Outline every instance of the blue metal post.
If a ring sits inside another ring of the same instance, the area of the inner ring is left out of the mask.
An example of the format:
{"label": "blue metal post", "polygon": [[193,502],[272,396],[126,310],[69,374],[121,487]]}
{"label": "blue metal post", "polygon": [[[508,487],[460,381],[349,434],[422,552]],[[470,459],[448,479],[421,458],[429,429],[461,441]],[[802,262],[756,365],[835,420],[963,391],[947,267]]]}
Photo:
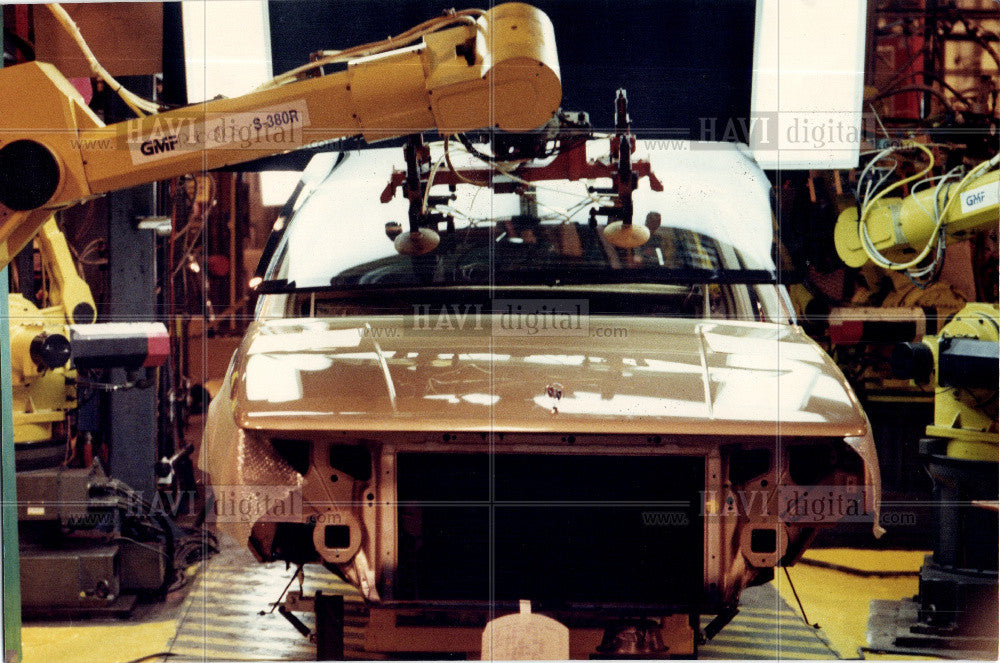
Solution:
{"label": "blue metal post", "polygon": [[[2,576],[0,580],[0,596],[2,600],[2,650],[4,662],[18,663],[21,659],[21,621],[19,555],[17,530],[16,485],[14,453],[12,397],[9,314],[7,293],[8,285],[8,270],[3,268],[0,272],[0,346],[0,429],[0,562],[2,566]],[[0,53],[3,53],[3,36],[0,30]],[[0,15],[4,5],[0,1]],[[0,57],[0,68],[4,63]]]}
{"label": "blue metal post", "polygon": [[8,281],[8,269],[2,269],[0,276],[0,329],[0,426],[0,491],[2,498],[2,513],[0,519],[0,553],[2,557],[2,588],[3,624],[3,645],[4,661],[18,663],[21,659],[21,615],[19,559],[17,520],[13,426],[9,312],[6,292]]}

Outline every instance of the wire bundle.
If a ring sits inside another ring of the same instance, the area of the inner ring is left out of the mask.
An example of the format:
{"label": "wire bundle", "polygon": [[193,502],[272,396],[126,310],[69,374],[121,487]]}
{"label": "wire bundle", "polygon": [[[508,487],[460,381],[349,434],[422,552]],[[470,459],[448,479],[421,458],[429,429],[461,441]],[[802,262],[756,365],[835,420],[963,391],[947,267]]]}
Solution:
{"label": "wire bundle", "polygon": [[473,9],[457,11],[453,9],[447,11],[444,15],[426,21],[398,35],[390,37],[384,40],[356,46],[341,50],[320,51],[316,60],[283,73],[257,88],[261,90],[272,88],[297,80],[305,74],[327,65],[342,63],[361,57],[365,57],[406,46],[428,34],[458,23],[463,23],[478,27],[482,26],[476,19],[486,14],[485,10]]}
{"label": "wire bundle", "polygon": [[[482,9],[472,9],[457,11],[450,9],[442,15],[424,22],[400,34],[383,40],[334,51],[321,51],[316,60],[276,76],[256,89],[261,90],[269,89],[294,81],[323,66],[346,62],[351,59],[369,56],[406,46],[428,34],[449,26],[462,23],[481,29],[483,25],[476,20],[487,13]],[[159,112],[163,107],[156,102],[144,99],[123,87],[100,63],[86,42],[79,28],[63,7],[56,2],[46,6],[81,50],[94,76],[101,80],[122,99],[124,103],[140,117]]]}
{"label": "wire bundle", "polygon": [[150,114],[157,113],[160,109],[160,105],[152,101],[146,100],[126,89],[102,66],[86,42],[79,28],[63,7],[59,4],[55,3],[46,5],[56,19],[81,50],[93,74],[102,81],[121,98],[124,103],[140,117]]}
{"label": "wire bundle", "polygon": [[[108,479],[92,484],[91,493],[112,495],[124,500],[126,512],[140,516],[127,518],[123,525],[123,531],[114,536],[114,540],[124,540],[152,550],[166,559],[173,571],[173,576],[165,580],[166,592],[176,591],[187,584],[191,577],[184,570],[220,551],[216,535],[202,527],[189,527],[171,523],[165,512],[159,507],[144,499],[128,485],[116,479]],[[164,551],[137,538],[161,539],[164,543]]]}
{"label": "wire bundle", "polygon": [[[877,265],[888,270],[899,271],[906,270],[911,281],[919,287],[925,287],[936,279],[942,266],[946,241],[945,223],[962,191],[973,179],[1000,163],[1000,154],[970,169],[965,175],[961,176],[962,166],[955,167],[942,176],[924,178],[934,167],[934,156],[926,146],[908,140],[902,146],[893,146],[880,151],[865,167],[860,174],[856,196],[859,208],[858,225],[860,241],[867,256]],[[868,231],[868,222],[871,213],[879,201],[891,192],[912,182],[916,182],[909,195],[914,195],[921,184],[929,185],[935,182],[933,210],[924,209],[933,219],[934,227],[926,244],[913,259],[903,262],[897,262],[883,255],[875,246]],[[876,164],[896,152],[915,148],[926,155],[927,163],[922,170],[883,189],[881,187],[896,170],[895,163],[884,172],[875,183],[869,176]],[[930,255],[933,250],[935,255],[927,265],[920,266]],[[860,193],[863,185],[866,192]]]}

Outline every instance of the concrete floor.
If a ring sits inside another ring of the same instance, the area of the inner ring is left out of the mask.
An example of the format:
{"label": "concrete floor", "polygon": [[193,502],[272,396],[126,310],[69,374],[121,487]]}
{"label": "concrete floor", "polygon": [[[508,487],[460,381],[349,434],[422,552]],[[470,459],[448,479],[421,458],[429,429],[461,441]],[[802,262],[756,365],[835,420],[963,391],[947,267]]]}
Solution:
{"label": "concrete floor", "polygon": [[[258,565],[244,547],[223,536],[223,552],[204,565],[190,569],[192,582],[162,603],[139,606],[129,620],[99,619],[57,622],[29,622],[22,628],[23,663],[125,663],[170,650],[171,658],[151,657],[157,661],[194,660],[308,660],[314,648],[275,612],[262,617],[257,614],[276,598],[292,574],[282,564]],[[804,624],[788,581],[780,570],[771,584],[744,592],[740,616],[700,651],[703,659],[793,658],[858,658],[858,648],[864,646],[870,600],[911,598],[917,591],[917,573],[926,551],[883,551],[834,548],[809,550],[805,561],[788,570],[810,622],[820,625],[818,632]],[[326,592],[351,590],[319,567],[309,568],[306,574],[306,592],[321,589]],[[864,571],[910,571],[914,575],[875,579],[810,564],[809,560]],[[202,417],[192,417],[188,438],[197,444],[201,436]],[[348,602],[347,654],[359,634],[351,634],[351,606]],[[866,654],[865,658],[902,658]]]}
{"label": "concrete floor", "polygon": [[[772,646],[767,658],[857,658],[859,647],[864,646],[869,602],[873,599],[897,599],[912,596],[918,591],[916,575],[876,579],[800,563],[789,572],[810,621],[820,625],[818,636],[832,648],[790,629],[803,629],[795,598],[782,572],[765,590],[782,598],[778,611],[749,605],[733,624],[702,650],[702,658],[746,658],[753,655],[745,646]],[[162,604],[142,607],[128,621],[102,620],[26,624],[22,630],[24,663],[122,663],[170,650],[189,660],[218,659],[209,652],[219,648],[230,659],[302,659],[309,646],[276,614],[268,617],[280,642],[287,642],[287,648],[261,650],[259,642],[262,633],[253,634],[242,627],[227,634],[223,615],[216,624],[203,619],[205,631],[198,636],[178,632],[178,625],[184,623],[185,610],[192,611],[192,596],[177,595]],[[254,615],[281,591],[281,578],[266,580],[262,569],[250,561],[237,563],[243,573],[261,576],[254,586],[239,588],[240,582],[226,583],[225,578],[212,577],[212,563],[191,586],[191,595],[197,595],[200,580],[210,584],[201,588],[202,594],[226,594],[232,605]],[[923,561],[923,551],[875,551],[844,549],[815,549],[806,554],[806,559],[869,571],[916,571]],[[786,633],[781,649],[774,649],[775,634]],[[308,577],[306,582],[332,582],[333,578]],[[744,643],[744,648],[726,645],[731,642]],[[759,601],[768,594],[757,593],[754,601]],[[865,658],[891,658],[865,654]],[[283,564],[276,572],[285,573]],[[241,595],[247,594],[241,607]]]}

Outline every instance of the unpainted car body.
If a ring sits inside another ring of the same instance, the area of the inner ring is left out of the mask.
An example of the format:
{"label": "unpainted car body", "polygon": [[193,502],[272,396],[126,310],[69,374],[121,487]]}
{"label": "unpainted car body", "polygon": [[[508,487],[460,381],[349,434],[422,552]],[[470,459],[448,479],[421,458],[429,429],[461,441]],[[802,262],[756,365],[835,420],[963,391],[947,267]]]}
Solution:
{"label": "unpainted car body", "polygon": [[[646,158],[663,191],[642,180],[635,193],[635,220],[651,228],[651,240],[635,250],[608,245],[585,211],[597,202],[586,181],[528,182],[506,194],[465,182],[444,193],[441,245],[424,256],[400,256],[383,234],[386,222],[406,220],[406,200],[380,196],[403,155],[395,147],[314,159],[281,220],[259,307],[209,413],[201,462],[219,493],[245,498],[264,486],[282,504],[219,523],[263,560],[320,561],[355,585],[374,611],[414,615],[492,614],[515,611],[520,598],[568,623],[725,612],[735,606],[742,588],[770,580],[776,566],[795,563],[818,530],[845,517],[878,518],[879,476],[870,427],[855,396],[833,361],[791,321],[783,286],[758,275],[774,273],[768,182],[742,146],[704,142],[669,149],[639,140],[636,158]],[[588,158],[605,159],[607,141],[588,141]],[[368,633],[367,647],[381,649],[378,634]]]}

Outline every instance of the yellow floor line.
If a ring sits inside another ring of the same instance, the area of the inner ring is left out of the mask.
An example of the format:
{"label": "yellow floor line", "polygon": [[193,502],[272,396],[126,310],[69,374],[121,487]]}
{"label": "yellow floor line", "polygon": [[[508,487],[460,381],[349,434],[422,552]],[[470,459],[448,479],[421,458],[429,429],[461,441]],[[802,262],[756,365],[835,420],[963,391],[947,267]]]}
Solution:
{"label": "yellow floor line", "polygon": [[781,659],[796,660],[828,660],[837,658],[827,650],[817,651],[815,655],[789,652],[782,652],[777,648],[758,649],[745,647],[719,646],[705,645],[699,649],[699,658],[709,658],[723,654],[727,654],[739,659],[747,657],[757,657],[767,659],[773,659],[780,656]]}
{"label": "yellow floor line", "polygon": [[[844,657],[855,657],[858,647],[864,645],[869,603],[872,599],[897,599],[911,596],[917,592],[917,577],[865,578],[839,571],[799,564],[789,570],[811,622],[818,622],[833,647]],[[120,663],[165,650],[174,638],[178,622],[165,620],[143,623],[83,622],[70,626],[25,625],[22,630],[24,663]],[[819,640],[812,644],[800,639],[811,632],[801,621],[795,601],[782,572],[778,572],[775,584],[781,598],[795,609],[792,613],[780,606],[745,608],[715,640],[702,648],[703,656],[736,657],[781,655],[785,658],[832,658]],[[216,620],[228,620],[234,616],[232,601],[246,598],[233,595],[233,582],[240,576],[261,580],[252,593],[272,602],[284,583],[273,592],[269,589],[275,574],[260,573],[271,569],[219,566],[207,568],[188,600],[187,625],[197,624],[199,613],[219,601],[216,612],[211,613]],[[806,557],[859,569],[890,571],[918,569],[926,552],[853,550],[811,550]],[[179,639],[184,643],[193,637],[209,635],[207,650],[177,646],[174,651],[191,651],[198,658],[213,645],[228,648],[220,658],[233,657],[232,648],[244,641],[237,637],[227,637],[215,629],[198,634],[186,629]],[[347,589],[340,581],[324,582],[321,577],[309,572],[306,579],[306,593]],[[787,644],[810,653],[786,652],[779,644],[782,633],[796,637]],[[733,642],[747,642],[752,636],[762,642],[741,646],[726,644],[727,633]],[[265,642],[254,633],[247,633],[246,642]],[[867,658],[894,659],[910,657],[874,656],[866,653]],[[221,605],[228,598],[229,606]],[[287,638],[278,638],[288,645]]]}
{"label": "yellow floor line", "polygon": [[177,628],[177,621],[167,620],[139,624],[119,623],[112,625],[96,625],[88,623],[81,625],[53,627],[49,626],[23,626],[22,631],[22,663],[50,663],[54,661],[61,663],[122,663],[160,652],[165,651]]}
{"label": "yellow floor line", "polygon": [[[883,578],[864,577],[830,569],[798,564],[788,570],[810,622],[819,624],[835,649],[845,658],[856,658],[858,648],[866,645],[865,633],[867,626],[870,601],[874,599],[899,599],[913,596],[918,591],[918,579],[914,576]],[[921,551],[885,551],[846,549],[814,549],[805,554],[807,558],[864,570],[918,570],[926,553]],[[782,598],[797,610],[797,604],[783,572],[775,573],[775,583]],[[866,652],[866,658],[881,658]]]}

